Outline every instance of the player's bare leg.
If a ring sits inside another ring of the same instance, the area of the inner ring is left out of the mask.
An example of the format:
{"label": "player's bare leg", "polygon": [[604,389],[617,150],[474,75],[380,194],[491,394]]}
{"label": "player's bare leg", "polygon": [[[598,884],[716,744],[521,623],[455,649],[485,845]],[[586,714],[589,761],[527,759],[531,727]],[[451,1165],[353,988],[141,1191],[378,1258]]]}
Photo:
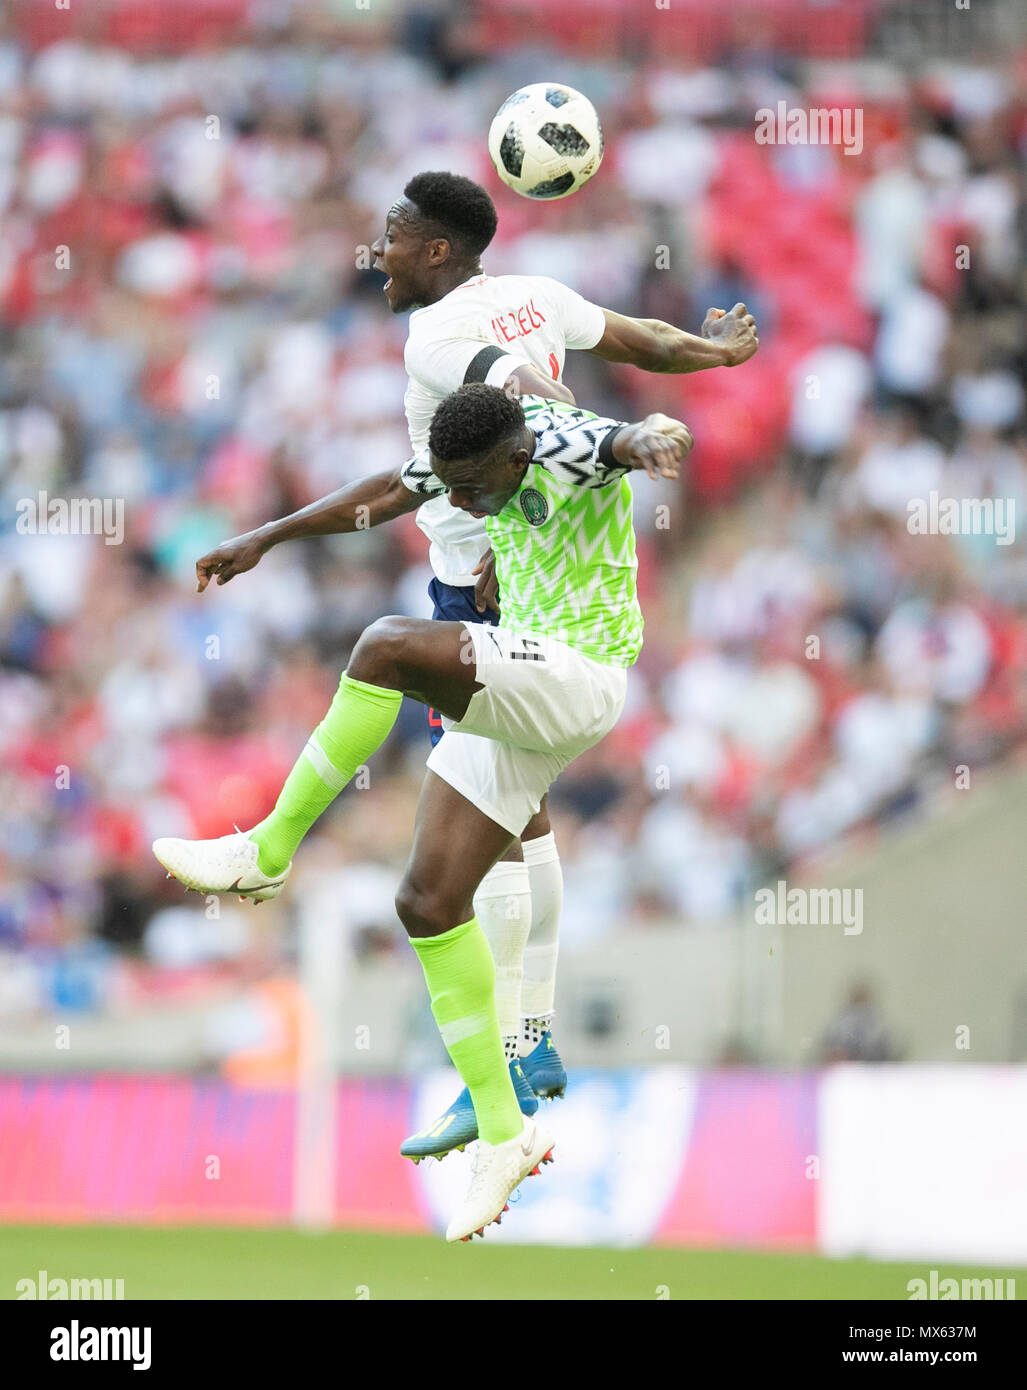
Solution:
{"label": "player's bare leg", "polygon": [[471,915],[473,894],[481,879],[515,838],[429,769],[418,800],[410,858],[397,894],[397,911],[411,939],[436,936]]}

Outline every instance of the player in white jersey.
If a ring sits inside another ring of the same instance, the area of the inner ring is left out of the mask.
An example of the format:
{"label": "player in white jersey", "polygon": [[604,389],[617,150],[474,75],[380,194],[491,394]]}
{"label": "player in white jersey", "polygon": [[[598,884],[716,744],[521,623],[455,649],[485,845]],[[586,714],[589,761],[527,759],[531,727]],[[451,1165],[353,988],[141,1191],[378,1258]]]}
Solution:
{"label": "player in white jersey", "polygon": [[[392,313],[410,312],[409,334],[404,357],[409,378],[405,407],[412,448],[419,452],[425,447],[431,419],[440,401],[463,384],[478,382],[573,403],[573,398],[561,380],[567,350],[587,350],[611,362],[630,364],[651,372],[679,374],[745,362],[758,348],[755,321],[742,303],[727,313],[711,308],[698,337],[659,321],[630,318],[595,305],[561,283],[545,276],[488,276],[479,259],[495,234],[498,219],[490,197],[481,186],[461,176],[434,172],[414,176],[387,215],[384,233],[371,247],[377,269],[389,274],[383,291]],[[473,587],[487,539],[481,518],[457,517],[441,498],[423,505],[416,520],[431,542],[430,560],[437,579],[452,587]]]}
{"label": "player in white jersey", "polygon": [[[431,420],[439,402],[460,385],[476,381],[492,385],[516,384],[518,394],[532,393],[573,404],[573,398],[560,381],[568,348],[592,349],[604,333],[603,311],[555,280],[539,276],[489,276],[482,273],[469,278],[434,304],[412,312],[404,360],[410,379],[404,402],[413,450],[424,449]],[[445,584],[458,587],[474,586],[482,553],[489,548],[483,520],[456,512],[444,497],[424,503],[416,520],[431,542],[430,561],[435,575]]]}
{"label": "player in white jersey", "polygon": [[[551,277],[485,274],[480,258],[496,232],[496,212],[487,191],[473,181],[450,173],[428,172],[413,177],[387,215],[384,232],[372,247],[376,268],[390,276],[383,290],[392,313],[412,311],[404,361],[410,379],[404,402],[413,451],[424,450],[432,417],[441,400],[464,384],[476,382],[574,403],[561,379],[568,349],[590,351],[605,359],[655,372],[682,373],[745,362],[758,348],[755,321],[742,303],[729,312],[711,309],[698,337],[659,321],[632,319],[595,305]],[[559,859],[545,801],[516,844],[484,880],[474,903],[503,978],[521,978],[520,1037],[503,1039],[509,1058],[519,1057],[530,1087],[517,1080],[521,1097],[563,1095],[567,1077],[551,1036],[562,887]],[[430,541],[434,617],[451,621],[498,621],[493,564],[483,519],[451,507],[444,496],[425,502],[415,519]],[[411,1156],[443,1153],[474,1134],[463,1130],[474,1119],[465,1094],[424,1134],[403,1145]],[[429,710],[433,747],[442,736],[441,721]]]}

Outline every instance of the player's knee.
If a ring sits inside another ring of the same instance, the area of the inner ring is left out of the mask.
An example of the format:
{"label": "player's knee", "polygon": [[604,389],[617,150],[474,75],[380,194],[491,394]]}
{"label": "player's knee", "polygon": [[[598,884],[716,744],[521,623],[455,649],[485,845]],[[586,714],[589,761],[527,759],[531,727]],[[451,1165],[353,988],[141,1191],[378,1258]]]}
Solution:
{"label": "player's knee", "polygon": [[397,914],[409,936],[422,937],[438,935],[460,924],[464,919],[449,897],[437,888],[423,888],[406,877],[401,883],[397,892],[395,903]]}
{"label": "player's knee", "polygon": [[388,616],[377,620],[364,630],[354,648],[347,666],[347,673],[354,679],[389,688],[402,688],[404,645],[409,635],[409,620],[398,616]]}

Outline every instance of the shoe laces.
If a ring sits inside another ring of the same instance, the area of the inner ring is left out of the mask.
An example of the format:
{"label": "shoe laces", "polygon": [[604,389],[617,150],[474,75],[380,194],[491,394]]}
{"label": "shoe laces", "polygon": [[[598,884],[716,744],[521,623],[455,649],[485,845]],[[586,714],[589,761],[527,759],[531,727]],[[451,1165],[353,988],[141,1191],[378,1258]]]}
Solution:
{"label": "shoe laces", "polygon": [[235,832],[239,838],[248,844],[254,843],[250,838],[249,832],[244,832],[236,825],[234,825]]}
{"label": "shoe laces", "polygon": [[485,1182],[490,1165],[491,1149],[487,1152],[480,1143],[472,1156],[472,1173],[471,1192],[475,1191]]}

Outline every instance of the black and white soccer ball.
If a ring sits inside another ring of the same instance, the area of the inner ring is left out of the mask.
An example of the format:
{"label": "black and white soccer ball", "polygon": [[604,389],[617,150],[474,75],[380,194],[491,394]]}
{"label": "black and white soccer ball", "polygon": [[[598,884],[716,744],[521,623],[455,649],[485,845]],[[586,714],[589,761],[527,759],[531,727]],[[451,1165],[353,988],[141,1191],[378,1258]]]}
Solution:
{"label": "black and white soccer ball", "polygon": [[491,123],[488,140],[489,152],[500,178],[519,195],[535,199],[565,198],[582,187],[598,169],[603,156],[603,136],[597,112],[586,96],[561,83],[535,83],[519,89],[504,102]]}

